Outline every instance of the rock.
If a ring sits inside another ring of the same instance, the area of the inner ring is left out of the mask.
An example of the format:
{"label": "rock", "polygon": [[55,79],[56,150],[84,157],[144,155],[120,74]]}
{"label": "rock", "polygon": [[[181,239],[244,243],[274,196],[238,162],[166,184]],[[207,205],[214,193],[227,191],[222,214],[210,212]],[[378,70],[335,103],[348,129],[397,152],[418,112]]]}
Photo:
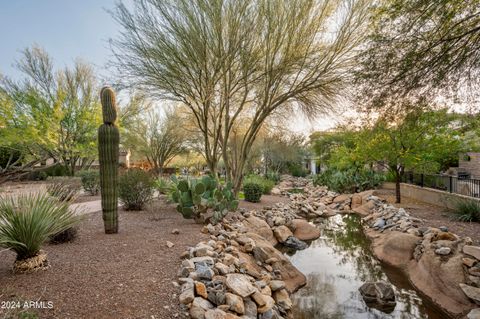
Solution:
{"label": "rock", "polygon": [[174,229],[170,232],[173,234],[178,234],[181,232],[179,230],[175,228],[176,229]]}
{"label": "rock", "polygon": [[226,285],[231,291],[240,296],[243,298],[245,298],[253,294],[256,290],[251,283],[248,276],[247,275],[239,274],[228,274],[226,280]]}
{"label": "rock", "polygon": [[413,253],[418,241],[418,237],[409,234],[398,232],[391,232],[379,234],[378,232],[372,229],[368,229],[365,235],[372,237],[373,235],[377,236],[373,242],[372,246],[376,256],[382,261],[393,266],[402,268],[407,266],[409,262],[413,257]]}
{"label": "rock", "polygon": [[283,243],[285,247],[291,248],[297,250],[302,250],[307,248],[309,246],[303,241],[302,241],[297,238],[293,236],[291,236],[287,238],[287,240]]}
{"label": "rock", "polygon": [[311,224],[307,221],[302,219],[296,219],[292,220],[292,226],[294,230],[293,235],[297,238],[303,241],[312,240],[316,239],[321,236],[320,235],[320,229],[315,226]]}
{"label": "rock", "polygon": [[386,312],[391,312],[396,305],[394,289],[393,291],[392,285],[385,282],[367,282],[362,285],[359,290],[364,300],[368,306]]}
{"label": "rock", "polygon": [[283,225],[282,226],[276,227],[273,231],[275,236],[278,241],[278,242],[283,243],[290,237],[294,235],[293,234],[289,228]]}
{"label": "rock", "polygon": [[439,227],[440,231],[444,232],[448,232],[448,227],[444,226],[441,226]]}
{"label": "rock", "polygon": [[174,245],[172,242],[168,241],[166,241],[166,245],[168,248],[172,248]]}
{"label": "rock", "polygon": [[206,311],[200,307],[196,305],[192,305],[189,310],[190,318],[195,319],[204,319]]}
{"label": "rock", "polygon": [[251,297],[255,302],[258,306],[264,306],[267,302],[265,295],[257,291],[255,293],[251,295]]}
{"label": "rock", "polygon": [[449,255],[451,252],[451,248],[447,247],[440,247],[435,250],[435,253],[438,255]]}
{"label": "rock", "polygon": [[259,218],[252,215],[247,218],[243,221],[243,223],[248,230],[261,236],[268,241],[273,245],[277,245],[277,240],[276,240],[270,227],[265,221]]}
{"label": "rock", "polygon": [[194,290],[194,286],[193,282],[186,282],[182,287],[182,291],[179,296],[179,302],[182,304],[188,304],[192,302],[194,300],[195,296]]}
{"label": "rock", "polygon": [[229,307],[229,309],[239,314],[244,314],[245,312],[244,302],[240,296],[230,293],[226,293],[225,295],[226,299],[226,303]]}
{"label": "rock", "polygon": [[447,240],[448,241],[453,241],[457,240],[457,238],[453,233],[447,232],[437,232],[432,239],[432,242],[435,241]]}
{"label": "rock", "polygon": [[348,201],[350,201],[350,195],[346,194],[342,194],[338,196],[337,196],[333,199],[333,203],[342,203]]}
{"label": "rock", "polygon": [[468,277],[469,283],[470,283],[475,286],[480,288],[480,277],[469,275]]}
{"label": "rock", "polygon": [[382,218],[380,218],[376,220],[372,227],[375,228],[384,228],[386,224],[385,220]]}
{"label": "rock", "polygon": [[192,307],[195,306],[197,306],[204,310],[213,309],[214,305],[207,300],[203,298],[199,297],[195,297],[192,303]]}
{"label": "rock", "polygon": [[354,194],[351,199],[351,209],[354,209],[362,205],[362,197],[358,194]]}
{"label": "rock", "polygon": [[272,291],[275,291],[286,288],[285,287],[285,282],[280,280],[274,280],[270,281],[269,285]]}
{"label": "rock", "polygon": [[477,305],[480,305],[480,288],[471,286],[461,283],[459,285],[460,287],[467,297],[474,301]]}
{"label": "rock", "polygon": [[474,266],[477,261],[475,259],[469,258],[462,258],[462,260],[463,264],[467,266],[467,267],[471,267]]}
{"label": "rock", "polygon": [[285,289],[282,289],[278,290],[273,293],[273,297],[277,304],[277,305],[286,310],[288,310],[292,308],[292,302],[287,291]]}
{"label": "rock", "polygon": [[196,263],[195,266],[196,268],[196,272],[198,276],[198,278],[203,279],[211,280],[214,274],[213,270],[207,266],[203,263]]}
{"label": "rock", "polygon": [[474,257],[478,260],[480,260],[480,247],[478,246],[465,245],[463,248],[463,251],[464,253]]}
{"label": "rock", "polygon": [[195,291],[197,295],[202,297],[206,299],[208,298],[208,295],[206,287],[204,283],[196,281],[195,284]]}
{"label": "rock", "polygon": [[480,319],[480,308],[475,308],[477,309],[472,309],[467,315],[467,319]]}
{"label": "rock", "polygon": [[468,270],[469,274],[477,277],[480,277],[480,264],[477,263],[476,265],[472,267]]}
{"label": "rock", "polygon": [[217,308],[215,309],[211,309],[205,312],[204,317],[205,315],[205,319],[225,319],[227,314],[227,313]]}
{"label": "rock", "polygon": [[265,301],[265,305],[261,306],[257,308],[258,312],[258,313],[262,314],[272,309],[275,304],[275,302],[273,298],[269,296],[264,295]]}
{"label": "rock", "polygon": [[230,273],[230,267],[229,267],[222,263],[218,262],[215,265],[215,269],[217,269],[220,275],[225,275],[229,273]]}
{"label": "rock", "polygon": [[247,299],[244,299],[244,304],[245,308],[244,319],[256,319],[257,317],[257,307],[256,303],[249,298],[245,298]]}

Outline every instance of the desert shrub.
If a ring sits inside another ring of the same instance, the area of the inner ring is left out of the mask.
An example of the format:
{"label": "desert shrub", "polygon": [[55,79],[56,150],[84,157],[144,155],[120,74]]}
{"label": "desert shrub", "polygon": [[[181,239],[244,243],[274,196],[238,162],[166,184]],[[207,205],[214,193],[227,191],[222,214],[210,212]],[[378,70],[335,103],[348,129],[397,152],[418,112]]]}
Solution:
{"label": "desert shrub", "polygon": [[140,169],[129,169],[119,177],[118,187],[119,197],[123,203],[126,210],[142,210],[146,204],[152,199],[153,193],[153,180],[148,173]]}
{"label": "desert shrub", "polygon": [[68,169],[64,166],[60,164],[55,164],[45,169],[45,173],[49,176],[57,177],[64,176],[69,176],[69,174]]}
{"label": "desert shrub", "polygon": [[173,182],[169,179],[164,178],[162,177],[158,177],[154,182],[154,188],[161,194],[169,194],[175,187]]}
{"label": "desert shrub", "polygon": [[49,242],[53,244],[58,244],[70,242],[74,241],[76,239],[78,232],[78,228],[74,226],[66,229],[65,230],[50,236],[49,237]]}
{"label": "desert shrub", "polygon": [[79,190],[76,184],[70,183],[66,181],[58,180],[60,181],[54,181],[46,186],[46,190],[49,195],[57,199],[62,202],[70,202],[74,201],[77,196]]}
{"label": "desert shrub", "polygon": [[265,178],[272,181],[276,184],[278,184],[280,181],[281,177],[279,173],[277,172],[270,172],[272,171],[265,173]]}
{"label": "desert shrub", "polygon": [[314,176],[313,183],[317,186],[326,186],[331,190],[340,193],[352,193],[377,188],[385,179],[384,175],[371,170],[361,169],[352,169],[354,168],[342,171],[333,169],[328,169]]}
{"label": "desert shrub", "polygon": [[458,200],[455,202],[455,206],[452,212],[454,215],[454,219],[465,222],[480,222],[480,203],[476,201],[472,200]]}
{"label": "desert shrub", "polygon": [[295,177],[303,177],[307,176],[308,172],[301,164],[293,163],[292,163],[288,165],[288,170],[289,174]]}
{"label": "desert shrub", "polygon": [[245,200],[249,202],[255,202],[253,203],[260,202],[260,201],[263,191],[263,189],[261,185],[255,182],[247,182],[243,184],[243,189]]}
{"label": "desert shrub", "polygon": [[275,182],[259,175],[255,175],[251,174],[253,175],[249,175],[244,179],[244,183],[248,183],[252,182],[261,185],[263,194],[270,194],[271,190],[275,186]]}
{"label": "desert shrub", "polygon": [[47,180],[48,176],[48,174],[43,170],[36,170],[29,172],[23,179],[25,179],[31,181],[43,181]]}
{"label": "desert shrub", "polygon": [[93,196],[97,195],[99,193],[100,189],[99,171],[93,170],[85,170],[78,173],[79,177],[80,175],[82,186],[85,192]]}
{"label": "desert shrub", "polygon": [[57,234],[67,229],[76,225],[81,218],[73,210],[69,209],[69,204],[66,202],[61,202],[54,198],[46,194],[31,194],[0,198],[0,246],[15,251],[17,255],[17,260],[21,260],[36,256],[40,251],[42,245],[48,240],[51,235]]}

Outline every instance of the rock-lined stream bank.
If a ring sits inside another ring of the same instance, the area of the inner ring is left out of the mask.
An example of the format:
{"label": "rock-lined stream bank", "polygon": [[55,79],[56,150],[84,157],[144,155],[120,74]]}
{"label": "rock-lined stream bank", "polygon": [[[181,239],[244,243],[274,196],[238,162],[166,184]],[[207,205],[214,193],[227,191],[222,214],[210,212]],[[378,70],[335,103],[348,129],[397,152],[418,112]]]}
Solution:
{"label": "rock-lined stream bank", "polygon": [[[327,220],[337,220],[340,228],[332,231],[339,235],[349,217],[353,220],[357,217],[337,215],[355,212],[364,216],[363,223],[366,235],[372,240],[373,254],[383,262],[396,267],[396,273],[404,273],[416,288],[453,317],[459,318],[469,313],[469,319],[477,319],[474,308],[478,297],[477,269],[480,265],[477,254],[478,247],[470,246],[468,238],[462,239],[444,229],[435,229],[423,226],[422,221],[410,217],[407,212],[384,203],[370,192],[352,195],[339,195],[320,187],[314,187],[305,179],[285,179],[274,192],[288,195],[292,201],[265,208],[261,211],[242,211],[230,214],[219,225],[206,225],[203,230],[210,235],[210,240],[200,243],[183,254],[184,259],[179,273],[181,289],[179,299],[191,318],[207,319],[214,318],[303,318],[296,307],[303,293],[314,285],[314,279],[306,269],[325,259],[317,259],[313,253],[295,267],[295,256],[300,256],[315,244],[322,240],[320,228],[309,223],[306,218],[321,226]],[[392,313],[418,315],[437,319],[414,292],[401,278],[395,292],[397,305]],[[358,282],[373,280],[388,280],[375,258],[369,255],[369,248],[361,245],[354,250],[361,256],[354,259],[361,259],[368,255],[364,263],[356,261],[345,268],[345,277],[349,276],[348,269],[354,267],[365,267],[372,270],[367,275],[358,277]],[[301,250],[290,258],[274,247],[279,244]],[[357,304],[342,300],[343,306],[355,309],[367,309],[358,297]],[[348,254],[348,242],[338,248],[339,255]],[[308,275],[309,285],[295,295],[291,295],[307,283],[307,277],[300,270]],[[305,242],[315,240],[308,249]],[[316,271],[322,275],[321,262]],[[312,300],[329,301],[310,296]],[[322,273],[327,276],[330,268]],[[350,289],[344,288],[339,295]],[[336,267],[341,272],[341,265]],[[332,296],[324,294],[325,298]]]}

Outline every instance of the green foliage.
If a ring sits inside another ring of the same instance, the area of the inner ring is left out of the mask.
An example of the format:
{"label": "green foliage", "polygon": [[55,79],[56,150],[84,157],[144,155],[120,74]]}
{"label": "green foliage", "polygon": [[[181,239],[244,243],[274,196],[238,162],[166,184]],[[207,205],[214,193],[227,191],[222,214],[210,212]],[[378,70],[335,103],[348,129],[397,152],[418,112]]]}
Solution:
{"label": "green foliage", "polygon": [[255,182],[247,182],[243,184],[243,188],[244,196],[246,201],[255,203],[260,201],[263,191],[263,186]]}
{"label": "green foliage", "polygon": [[[98,128],[98,149],[100,169],[100,183],[102,212],[104,223],[105,233],[118,233],[118,197],[119,187],[124,186],[124,199],[127,209],[132,208],[138,208],[134,205],[142,205],[145,194],[128,194],[129,187],[136,187],[136,184],[129,184],[128,178],[130,175],[128,171],[123,184],[117,183],[118,179],[119,155],[119,142],[120,140],[119,131],[115,124],[117,116],[117,110],[114,91],[108,87],[103,87],[100,94],[102,105],[104,123]],[[135,200],[139,200],[138,204]]]}
{"label": "green foliage", "polygon": [[154,188],[161,194],[169,194],[174,190],[175,186],[173,182],[167,178],[159,177],[154,182]]}
{"label": "green foliage", "polygon": [[93,170],[86,170],[84,171],[80,171],[78,175],[80,176],[82,184],[82,186],[85,192],[86,192],[92,196],[94,196],[98,194],[100,190],[100,180],[99,171]]}
{"label": "green foliage", "polygon": [[130,169],[120,176],[118,183],[118,190],[119,196],[126,210],[142,210],[146,204],[152,199],[153,193],[153,186],[154,186],[152,177],[146,172],[140,169]]}
{"label": "green foliage", "polygon": [[269,179],[263,177],[259,175],[257,175],[251,174],[253,175],[249,175],[244,179],[244,183],[255,183],[261,185],[263,194],[270,194],[272,189],[275,186],[275,182]]}
{"label": "green foliage", "polygon": [[280,174],[277,172],[275,172],[269,171],[265,176],[267,179],[272,181],[276,184],[278,184],[280,182],[281,178]]}
{"label": "green foliage", "polygon": [[67,181],[59,180],[51,183],[47,185],[46,190],[49,195],[57,199],[62,202],[73,202],[76,198],[78,194],[79,190],[77,186],[73,183]]}
{"label": "green foliage", "polygon": [[342,171],[334,169],[328,169],[316,175],[313,181],[314,185],[319,186],[327,186],[331,190],[340,193],[352,193],[377,188],[385,179],[384,175],[367,169],[357,169],[353,168],[348,170]]}
{"label": "green foliage", "polygon": [[295,177],[306,177],[308,173],[308,171],[299,163],[290,163],[286,166],[288,166],[288,170],[289,174]]}
{"label": "green foliage", "polygon": [[49,167],[45,169],[45,172],[48,176],[55,177],[69,176],[70,174],[68,170],[69,169],[64,166],[59,164],[55,164],[55,165]]}
{"label": "green foliage", "polygon": [[238,207],[238,200],[236,200],[231,183],[227,183],[224,185],[218,184],[214,177],[206,176],[196,179],[192,178],[188,179],[177,179],[176,176],[172,176],[172,180],[175,186],[172,196],[173,201],[177,203],[177,211],[181,213],[184,218],[194,218],[198,220],[201,216],[207,213],[209,209],[213,210],[213,215],[212,219],[213,223],[217,223],[222,220],[225,215],[230,211],[235,211]]}
{"label": "green foliage", "polygon": [[480,222],[480,204],[478,201],[470,200],[458,200],[455,204],[455,208],[453,209],[454,219],[464,222]]}
{"label": "green foliage", "polygon": [[61,202],[45,194],[31,194],[0,198],[0,246],[17,252],[17,261],[36,256],[43,245],[51,235],[57,234],[77,224],[80,218],[73,210],[69,209],[69,204],[66,202]]}

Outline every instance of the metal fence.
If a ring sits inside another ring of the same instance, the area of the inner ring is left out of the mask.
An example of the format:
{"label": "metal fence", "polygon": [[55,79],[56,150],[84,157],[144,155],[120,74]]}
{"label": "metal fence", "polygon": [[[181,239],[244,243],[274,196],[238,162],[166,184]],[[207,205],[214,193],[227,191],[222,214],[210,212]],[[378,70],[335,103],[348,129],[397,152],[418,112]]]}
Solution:
{"label": "metal fence", "polygon": [[416,186],[431,188],[472,197],[480,198],[480,179],[474,179],[462,176],[440,175],[434,175],[406,172],[403,176],[402,182],[409,184],[418,185]]}

